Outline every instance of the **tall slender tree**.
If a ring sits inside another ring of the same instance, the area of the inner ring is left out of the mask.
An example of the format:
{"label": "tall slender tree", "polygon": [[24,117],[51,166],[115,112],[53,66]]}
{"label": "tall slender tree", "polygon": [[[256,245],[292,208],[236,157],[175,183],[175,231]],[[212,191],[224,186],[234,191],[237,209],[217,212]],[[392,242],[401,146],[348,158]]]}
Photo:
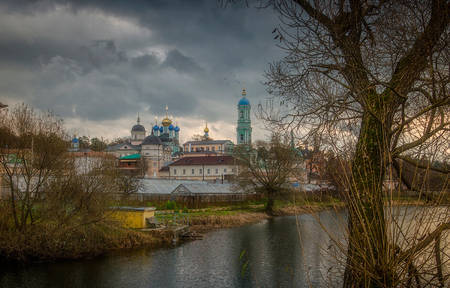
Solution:
{"label": "tall slender tree", "polygon": [[[392,1],[386,0],[372,1],[350,0],[327,1],[287,0],[274,0],[269,2],[280,12],[282,24],[273,31],[286,55],[281,61],[273,63],[267,72],[267,88],[281,104],[277,114],[261,106],[259,111],[269,124],[287,126],[303,131],[307,130],[307,136],[340,131],[355,139],[350,186],[347,202],[349,214],[349,230],[347,260],[344,287],[390,287],[396,285],[398,278],[394,266],[389,264],[398,252],[388,238],[383,196],[383,180],[386,175],[386,169],[394,159],[425,152],[432,143],[449,141],[450,117],[449,74],[450,53],[449,42],[450,2],[445,0],[413,1]],[[437,154],[441,159],[449,156],[448,147],[444,144]],[[450,225],[446,222],[439,229]]]}

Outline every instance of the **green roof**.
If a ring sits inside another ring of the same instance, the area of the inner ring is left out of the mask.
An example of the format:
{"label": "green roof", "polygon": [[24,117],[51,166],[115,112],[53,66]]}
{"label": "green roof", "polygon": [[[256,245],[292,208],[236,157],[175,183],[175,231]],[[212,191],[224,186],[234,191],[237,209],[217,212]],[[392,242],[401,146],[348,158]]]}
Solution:
{"label": "green roof", "polygon": [[141,158],[141,155],[138,153],[135,154],[127,155],[119,158],[119,160],[136,160]]}
{"label": "green roof", "polygon": [[16,154],[9,154],[8,157],[8,164],[21,164],[23,162],[21,158],[18,158]]}

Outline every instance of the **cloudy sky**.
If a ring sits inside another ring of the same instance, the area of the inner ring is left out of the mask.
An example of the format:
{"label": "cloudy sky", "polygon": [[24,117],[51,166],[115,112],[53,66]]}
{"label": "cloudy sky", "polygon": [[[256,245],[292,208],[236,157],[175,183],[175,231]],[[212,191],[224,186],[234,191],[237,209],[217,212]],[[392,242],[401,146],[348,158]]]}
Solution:
{"label": "cloudy sky", "polygon": [[[282,54],[271,33],[278,23],[277,14],[271,9],[259,9],[237,5],[222,7],[215,0],[193,1],[168,1],[162,0],[120,1],[106,0],[50,1],[0,0],[0,101],[10,105],[20,102],[25,102],[40,110],[51,110],[63,118],[70,133],[108,138],[127,136],[138,112],[145,127],[150,128],[157,116],[162,119],[166,103],[180,128],[182,141],[189,140],[193,134],[200,134],[207,120],[212,138],[235,140],[236,116],[236,105],[243,87],[247,88],[247,96],[255,108],[267,98],[263,74],[269,63],[280,58]],[[253,116],[254,126],[254,139],[263,139],[267,133]]]}

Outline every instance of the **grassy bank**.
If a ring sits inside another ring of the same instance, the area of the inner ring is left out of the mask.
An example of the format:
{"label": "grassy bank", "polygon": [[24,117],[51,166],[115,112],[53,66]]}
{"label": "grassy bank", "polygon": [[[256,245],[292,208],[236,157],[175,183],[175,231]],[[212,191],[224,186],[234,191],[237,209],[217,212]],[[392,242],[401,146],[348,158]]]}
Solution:
{"label": "grassy bank", "polygon": [[[169,203],[170,209],[164,209],[167,205],[159,205],[159,212],[156,216],[159,222],[164,223],[172,221],[174,216],[185,221],[189,218],[189,223],[192,231],[201,232],[205,232],[217,229],[235,227],[259,222],[272,217],[265,213],[265,201],[259,201],[219,207],[212,207],[200,209],[195,209],[179,208],[173,203]],[[274,208],[274,216],[285,216],[298,215],[318,212],[331,209],[341,209],[345,207],[344,203],[337,199],[330,198],[328,201],[310,201],[300,200],[295,202],[286,200],[276,200]],[[418,199],[415,197],[401,197],[393,199],[393,206],[404,206],[408,205],[421,206],[426,205],[426,201]]]}
{"label": "grassy bank", "polygon": [[135,248],[145,246],[156,247],[162,245],[161,240],[153,237],[145,233],[118,227],[114,225],[100,224],[94,224],[69,230],[59,229],[52,227],[37,226],[23,233],[11,232],[4,232],[0,237],[0,258],[4,261],[25,263],[34,262],[44,262],[67,259],[72,259],[91,258],[113,250]]}
{"label": "grassy bank", "polygon": [[[261,201],[228,206],[218,207],[213,207],[201,209],[187,209],[173,210],[160,210],[156,217],[160,223],[165,223],[169,222],[176,218],[185,220],[189,219],[190,229],[196,232],[205,232],[217,229],[235,227],[259,222],[272,217],[265,213],[265,203]],[[277,200],[275,203],[275,212],[274,216],[300,215],[301,214],[317,212],[342,206],[342,203],[338,201],[298,203],[293,203],[289,201]]]}
{"label": "grassy bank", "polygon": [[[0,259],[19,262],[54,261],[56,260],[90,258],[115,250],[124,249],[131,249],[144,246],[151,247],[159,247],[164,246],[172,241],[161,236],[152,236],[148,233],[119,227],[117,223],[107,223],[103,222],[99,224],[94,224],[68,229],[42,224],[36,225],[21,233],[3,230],[0,236]],[[175,202],[160,206],[156,218],[161,223],[170,223],[175,218],[179,220],[189,221],[191,231],[198,232],[206,232],[217,229],[235,227],[259,222],[272,217],[266,214],[264,201],[259,201],[199,209],[178,208]],[[275,201],[275,216],[297,215],[318,212],[330,209],[340,209],[344,207],[344,203],[336,199],[331,199],[327,201],[295,201],[279,200]],[[414,198],[395,199],[394,204],[399,206],[412,205],[425,205],[427,202]],[[146,204],[151,207],[151,202]]]}

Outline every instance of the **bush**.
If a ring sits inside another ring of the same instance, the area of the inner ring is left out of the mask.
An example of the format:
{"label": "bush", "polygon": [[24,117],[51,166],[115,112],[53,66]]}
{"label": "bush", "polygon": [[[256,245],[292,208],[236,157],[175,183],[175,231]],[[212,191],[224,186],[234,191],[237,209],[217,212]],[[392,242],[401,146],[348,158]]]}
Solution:
{"label": "bush", "polygon": [[166,202],[165,209],[168,210],[176,210],[178,209],[177,206],[176,202],[174,201],[169,200]]}

